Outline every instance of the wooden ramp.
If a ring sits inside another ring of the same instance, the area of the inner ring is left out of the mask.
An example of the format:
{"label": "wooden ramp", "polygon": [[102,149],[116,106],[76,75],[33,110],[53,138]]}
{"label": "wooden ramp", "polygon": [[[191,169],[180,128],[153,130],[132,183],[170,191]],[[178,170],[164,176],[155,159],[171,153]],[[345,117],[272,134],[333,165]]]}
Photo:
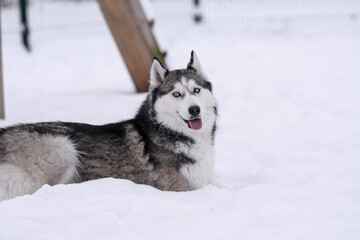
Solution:
{"label": "wooden ramp", "polygon": [[164,64],[165,53],[161,52],[151,29],[153,24],[147,20],[139,0],[98,0],[100,7],[113,36],[114,39],[134,82],[138,92],[144,92],[148,91],[149,83],[149,72],[152,59],[155,56],[161,60]]}

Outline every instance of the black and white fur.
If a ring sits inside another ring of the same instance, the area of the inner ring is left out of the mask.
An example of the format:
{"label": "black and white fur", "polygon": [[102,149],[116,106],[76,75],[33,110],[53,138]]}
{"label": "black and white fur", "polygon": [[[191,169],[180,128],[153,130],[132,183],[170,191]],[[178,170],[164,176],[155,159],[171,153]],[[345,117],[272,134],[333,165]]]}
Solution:
{"label": "black and white fur", "polygon": [[99,178],[110,177],[128,179],[136,183],[150,185],[162,190],[177,191],[186,191],[196,189],[213,182],[213,149],[217,109],[216,102],[212,94],[212,86],[203,73],[196,55],[192,52],[190,61],[186,69],[170,71],[163,66],[155,57],[152,63],[150,74],[150,88],[149,93],[134,119],[126,121],[98,126],[77,123],[55,122],[17,125],[0,130],[0,201],[22,195],[33,193],[45,184],[53,185],[63,183],[76,183]]}

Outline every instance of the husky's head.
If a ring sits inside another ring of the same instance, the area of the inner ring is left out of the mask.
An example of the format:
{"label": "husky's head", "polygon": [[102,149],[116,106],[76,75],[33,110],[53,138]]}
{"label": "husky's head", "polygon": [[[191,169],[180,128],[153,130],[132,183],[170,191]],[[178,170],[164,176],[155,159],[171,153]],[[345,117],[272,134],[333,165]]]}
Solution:
{"label": "husky's head", "polygon": [[158,59],[154,58],[152,63],[150,77],[150,97],[155,115],[156,121],[164,126],[176,131],[192,135],[207,132],[213,132],[215,128],[215,122],[217,109],[215,100],[212,94],[212,86],[203,73],[198,58],[192,50],[190,61],[185,69],[170,71],[160,63]]}

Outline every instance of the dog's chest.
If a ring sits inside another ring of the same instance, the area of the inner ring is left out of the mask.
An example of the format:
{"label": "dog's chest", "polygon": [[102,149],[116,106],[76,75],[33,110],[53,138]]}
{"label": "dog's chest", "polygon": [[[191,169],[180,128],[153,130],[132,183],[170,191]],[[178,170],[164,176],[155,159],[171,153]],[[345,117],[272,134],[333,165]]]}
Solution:
{"label": "dog's chest", "polygon": [[188,148],[187,155],[191,158],[195,160],[195,163],[191,164],[184,165],[180,170],[181,174],[185,177],[193,188],[197,189],[202,187],[205,185],[212,183],[213,179],[213,166],[214,162],[213,155],[214,149],[213,151],[213,146],[210,142],[202,141],[196,141],[192,146]]}

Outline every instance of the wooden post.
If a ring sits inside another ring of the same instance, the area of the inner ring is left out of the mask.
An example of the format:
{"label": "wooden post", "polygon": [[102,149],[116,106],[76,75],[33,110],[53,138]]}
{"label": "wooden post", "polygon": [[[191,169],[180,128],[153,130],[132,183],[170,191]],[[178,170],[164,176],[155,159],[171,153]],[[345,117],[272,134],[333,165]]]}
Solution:
{"label": "wooden post", "polygon": [[138,92],[144,92],[148,91],[149,83],[149,75],[152,58],[155,56],[164,62],[164,58],[165,54],[161,53],[151,30],[151,25],[147,20],[140,3],[139,0],[98,0],[101,10],[112,33],[114,39],[127,67],[134,82]]}
{"label": "wooden post", "polygon": [[2,48],[1,31],[1,5],[0,7],[0,119],[4,119],[5,118],[4,105],[4,97],[3,86],[3,82],[2,59]]}

